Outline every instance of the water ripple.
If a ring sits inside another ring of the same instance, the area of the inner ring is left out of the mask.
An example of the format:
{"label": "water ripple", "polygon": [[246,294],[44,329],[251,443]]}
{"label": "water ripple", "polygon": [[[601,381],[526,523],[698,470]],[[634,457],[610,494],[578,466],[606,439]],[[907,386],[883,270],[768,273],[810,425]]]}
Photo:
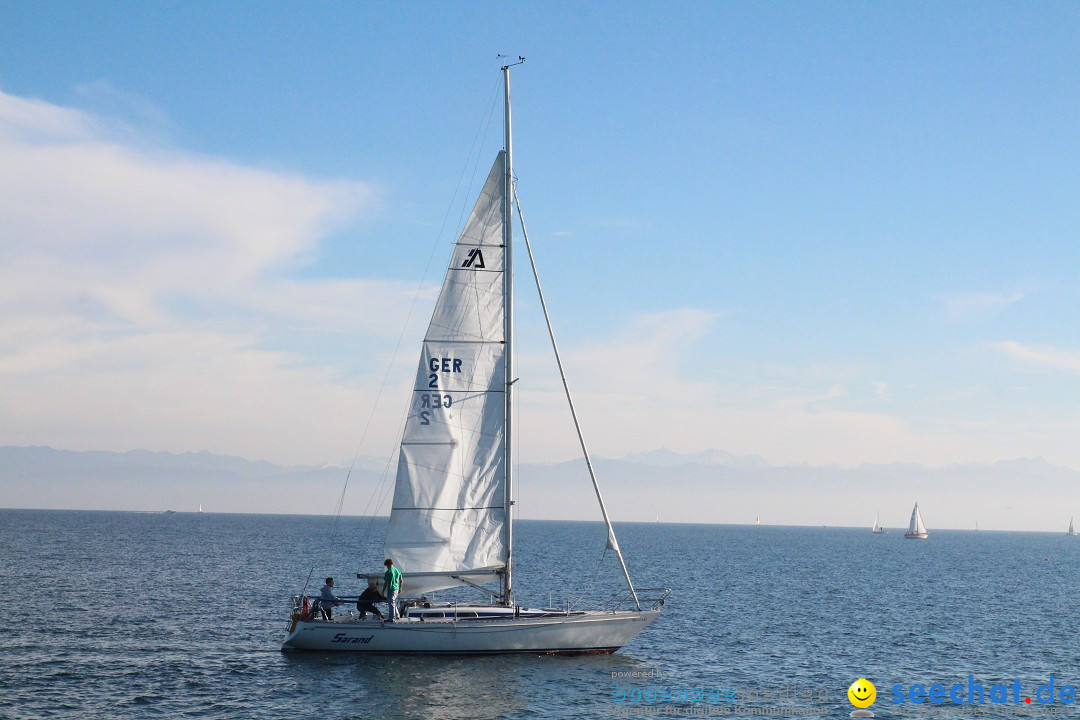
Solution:
{"label": "water ripple", "polygon": [[[625,650],[613,656],[472,658],[354,657],[330,654],[283,655],[279,651],[289,596],[298,591],[314,562],[314,578],[336,573],[344,593],[351,592],[355,570],[378,568],[381,523],[374,533],[356,519],[268,516],[0,511],[0,592],[19,599],[0,645],[0,715],[20,717],[141,718],[275,718],[293,714],[335,718],[547,718],[613,716],[613,672],[662,671],[667,687],[755,689],[789,685],[826,690],[831,715],[847,714],[846,687],[861,675],[878,683],[880,708],[892,684],[960,682],[973,673],[985,685],[1017,679],[1032,689],[1053,674],[1059,684],[1080,684],[1080,656],[1075,641],[1075,599],[1080,593],[1080,540],[1062,535],[938,532],[926,543],[905,542],[899,535],[872,537],[864,530],[639,524],[619,526],[621,544],[639,585],[675,587],[663,617]],[[516,526],[518,593],[530,605],[559,604],[569,588],[600,601],[619,589],[620,577],[613,565],[592,576],[606,537],[598,524],[522,522]]]}

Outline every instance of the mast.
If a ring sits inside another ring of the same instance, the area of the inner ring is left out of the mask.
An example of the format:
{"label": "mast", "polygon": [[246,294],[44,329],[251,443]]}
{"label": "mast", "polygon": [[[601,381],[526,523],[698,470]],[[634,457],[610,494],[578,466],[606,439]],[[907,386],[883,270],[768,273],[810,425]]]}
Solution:
{"label": "mast", "polygon": [[513,463],[512,446],[512,387],[514,382],[513,369],[514,348],[513,341],[513,291],[512,234],[512,191],[513,173],[510,92],[510,63],[501,68],[504,76],[504,107],[505,115],[504,138],[505,145],[504,164],[503,210],[503,279],[504,305],[505,379],[504,466],[505,470],[504,495],[504,504],[506,560],[502,601],[506,605],[513,606],[512,569],[513,558],[512,551],[512,510],[513,502],[512,467]]}

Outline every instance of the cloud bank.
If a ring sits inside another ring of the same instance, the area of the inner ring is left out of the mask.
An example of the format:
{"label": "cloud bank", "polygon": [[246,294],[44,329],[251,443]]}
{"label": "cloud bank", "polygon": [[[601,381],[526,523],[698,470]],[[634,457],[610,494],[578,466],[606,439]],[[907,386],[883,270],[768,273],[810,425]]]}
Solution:
{"label": "cloud bank", "polygon": [[[346,463],[356,450],[379,456],[392,451],[415,366],[416,347],[405,341],[391,363],[396,340],[421,337],[428,294],[410,317],[417,284],[370,278],[315,277],[305,272],[328,240],[356,229],[380,203],[379,189],[361,181],[316,179],[177,150],[118,120],[0,92],[0,444],[123,451],[139,448],[177,452],[204,450],[285,464]],[[780,463],[841,464],[910,461],[933,465],[1041,454],[1066,464],[1075,456],[1075,422],[1002,420],[960,407],[958,399],[929,408],[932,392],[892,379],[889,366],[831,367],[794,357],[784,367],[763,365],[724,329],[729,314],[711,309],[679,306],[634,317],[596,318],[596,332],[562,349],[589,445],[599,454],[614,457],[664,446],[686,453],[716,446]],[[577,453],[577,441],[544,340],[519,337],[519,460],[534,463],[562,461]],[[946,306],[952,320],[984,319],[1020,302],[1024,294],[974,293],[949,295]],[[989,347],[1029,367],[1077,372],[1076,352],[1003,342]],[[995,387],[974,385],[968,391],[985,398]]]}
{"label": "cloud bank", "polygon": [[[299,280],[296,273],[317,254],[320,241],[358,221],[379,200],[376,188],[362,182],[315,180],[151,145],[122,123],[68,108],[0,92],[0,409],[5,443],[51,443],[75,449],[207,449],[294,463],[326,453],[338,460],[344,437],[355,435],[355,416],[372,392],[361,383],[340,380],[349,370],[318,359],[304,347],[324,334],[397,335],[407,303],[395,302],[381,315],[358,313],[355,308],[411,296],[414,290],[383,281]],[[283,434],[309,449],[292,455],[280,443]]]}

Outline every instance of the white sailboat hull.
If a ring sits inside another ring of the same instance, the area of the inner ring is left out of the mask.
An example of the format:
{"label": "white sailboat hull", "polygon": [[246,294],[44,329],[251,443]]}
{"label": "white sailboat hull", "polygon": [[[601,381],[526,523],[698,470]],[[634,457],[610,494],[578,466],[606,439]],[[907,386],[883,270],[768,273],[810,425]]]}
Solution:
{"label": "white sailboat hull", "polygon": [[453,655],[526,653],[531,654],[564,654],[613,653],[626,644],[660,615],[660,610],[596,612],[534,618],[424,621],[410,618],[393,622],[348,620],[338,621],[298,621],[281,646],[283,651],[340,651],[373,654],[442,654]]}
{"label": "white sailboat hull", "polygon": [[928,533],[926,532],[918,533],[920,532],[908,532],[903,536],[907,539],[918,539],[923,540],[928,539]]}

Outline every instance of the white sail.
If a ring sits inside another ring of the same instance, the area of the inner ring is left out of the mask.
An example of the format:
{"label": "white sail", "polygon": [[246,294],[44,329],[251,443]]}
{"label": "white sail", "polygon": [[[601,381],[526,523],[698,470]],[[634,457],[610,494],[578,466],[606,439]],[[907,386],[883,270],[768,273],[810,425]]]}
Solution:
{"label": "white sail", "polygon": [[400,451],[393,504],[385,540],[385,553],[405,575],[410,595],[460,584],[450,577],[426,577],[417,574],[488,570],[493,574],[506,567],[504,420],[505,368],[503,254],[504,153],[500,151],[456,246],[425,338]]}
{"label": "white sail", "polygon": [[909,525],[909,535],[924,535],[928,533],[922,519],[918,504],[916,503],[913,509]]}
{"label": "white sail", "polygon": [[1067,534],[1072,536],[1077,534],[1076,533],[1074,528],[1073,519],[1071,516]]}
{"label": "white sail", "polygon": [[880,516],[878,512],[875,516],[875,520],[872,527],[872,533],[876,534],[880,534],[883,532],[883,528],[881,527],[879,519]]}

